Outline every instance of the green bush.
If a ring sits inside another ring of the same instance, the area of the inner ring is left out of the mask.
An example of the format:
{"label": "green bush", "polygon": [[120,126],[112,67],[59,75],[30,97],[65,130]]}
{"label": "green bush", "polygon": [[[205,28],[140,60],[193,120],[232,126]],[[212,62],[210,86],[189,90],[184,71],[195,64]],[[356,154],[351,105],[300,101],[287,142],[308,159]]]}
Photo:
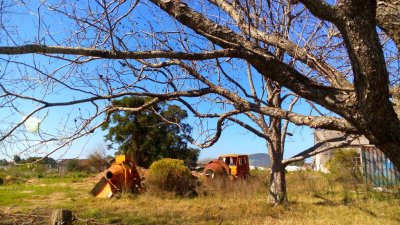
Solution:
{"label": "green bush", "polygon": [[359,187],[362,182],[362,178],[361,174],[360,165],[357,164],[357,159],[358,153],[353,149],[339,149],[334,152],[334,156],[327,162],[327,169],[329,170],[328,179],[332,190],[335,183],[340,184],[343,189],[343,197],[342,201],[345,205],[352,201],[352,195],[349,191],[352,189],[356,193],[357,199],[359,194]]}
{"label": "green bush", "polygon": [[355,158],[357,156],[357,152],[352,149],[339,149],[334,152],[334,156],[327,162],[327,167],[329,171],[329,176],[335,180],[335,181],[347,184],[353,184],[362,182],[361,177],[361,172],[359,167],[356,163]]}
{"label": "green bush", "polygon": [[83,170],[82,166],[79,161],[78,159],[72,159],[68,161],[67,164],[67,170],[70,171],[79,171]]}
{"label": "green bush", "polygon": [[165,158],[152,163],[148,171],[148,175],[146,179],[149,189],[165,191],[174,193],[178,195],[190,195],[195,193],[195,184],[196,180],[191,174],[190,170],[184,165],[184,161],[176,159]]}

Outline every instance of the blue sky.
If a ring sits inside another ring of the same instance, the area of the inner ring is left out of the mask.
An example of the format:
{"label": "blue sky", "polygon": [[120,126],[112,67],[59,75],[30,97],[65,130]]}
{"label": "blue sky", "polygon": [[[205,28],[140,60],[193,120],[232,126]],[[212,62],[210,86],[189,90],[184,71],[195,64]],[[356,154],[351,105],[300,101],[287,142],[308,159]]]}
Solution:
{"label": "blue sky", "polygon": [[[233,125],[226,128],[222,134],[219,141],[211,147],[202,150],[200,154],[200,159],[210,158],[214,158],[221,154],[232,153],[245,153],[249,154],[256,153],[267,153],[266,141],[249,132],[237,125]],[[83,137],[75,141],[70,147],[61,149],[50,156],[54,158],[72,158],[77,157],[84,158],[91,152],[100,146],[106,146],[103,136],[107,133],[99,128],[96,132],[88,136]],[[286,148],[284,156],[286,158],[295,154],[313,145],[313,130],[305,126],[297,127],[299,126],[289,125],[289,131],[294,135],[291,137],[287,137],[286,144]],[[69,111],[62,108],[58,108],[53,110],[44,117],[43,113],[37,116],[39,119],[43,119],[39,132],[47,132],[56,128],[59,123],[59,117],[65,116],[64,112]],[[40,155],[46,152],[34,153],[22,154],[22,157]],[[27,134],[32,137],[31,139],[39,137],[37,133]],[[31,107],[28,103],[25,107],[27,113]],[[7,158],[2,150],[0,158]],[[114,152],[111,150],[106,153],[113,155]],[[9,155],[15,154],[15,152],[8,152]],[[22,120],[22,115],[16,116]],[[194,118],[188,118],[189,123]],[[299,105],[298,107],[307,107]]]}
{"label": "blue sky", "polygon": [[[231,125],[223,133],[219,141],[213,146],[201,151],[200,158],[214,158],[220,154],[231,153],[267,153],[266,141],[248,132],[237,125]],[[59,127],[64,126],[64,117],[73,117],[84,110],[90,112],[94,108],[89,104],[63,108],[60,107],[34,115],[43,120],[41,124],[41,132],[56,132]],[[53,154],[52,158],[63,158],[84,157],[89,153],[100,145],[105,145],[103,138],[105,131],[97,130],[94,134],[80,139],[74,142],[69,148],[65,148]],[[298,127],[291,125],[288,131],[294,135],[287,138],[286,145],[285,158],[295,154],[313,145],[312,129],[305,127]],[[37,40],[37,18],[32,10],[32,13],[22,14],[16,14],[11,17],[12,24],[17,25],[21,40],[32,43]],[[43,21],[53,29],[55,37],[64,38],[70,34],[63,32],[62,26],[69,27],[60,16],[50,16],[45,12]],[[22,117],[32,111],[37,105],[27,101],[22,101],[19,106],[20,114],[14,114],[6,109],[0,110],[0,114],[3,118],[8,116],[16,122],[20,121]],[[64,101],[75,98],[80,98],[79,94],[71,92],[65,92],[61,90],[55,90],[51,96],[45,96],[48,101]],[[37,62],[41,62],[43,66],[51,68],[61,64],[55,63],[39,56],[35,56]],[[296,111],[308,114],[309,109],[306,103],[302,102],[296,106]],[[0,158],[11,156],[18,153],[19,149],[10,151],[0,150]],[[160,21],[161,16],[154,21],[153,28],[157,30],[158,26],[167,24],[171,21],[167,19]],[[147,8],[144,6],[136,11],[139,17],[144,18],[148,16]],[[135,28],[144,30],[148,28],[148,24],[144,21],[139,22]],[[39,96],[44,95],[43,90],[33,90],[26,93]],[[28,61],[32,59],[31,55],[17,56],[18,60],[24,60]],[[8,71],[18,72],[17,68],[13,65],[9,65]],[[29,155],[42,154],[46,152],[46,150],[29,153]],[[38,134],[26,134],[31,139],[38,138]],[[0,45],[7,45],[7,38],[2,38]],[[146,48],[145,46],[135,45],[132,41],[132,48]],[[193,124],[194,119],[189,117],[188,122]],[[53,44],[51,40],[47,39],[46,44]],[[1,72],[5,72],[4,64],[1,64],[2,68]],[[15,75],[11,73],[6,76],[11,77]],[[159,12],[157,10],[148,14]],[[232,72],[240,72],[240,70],[236,70]],[[33,5],[33,9],[38,6]],[[172,31],[175,26],[171,26]],[[102,65],[100,61],[97,65]],[[92,70],[90,65],[88,70]],[[112,155],[112,151],[108,152]]]}
{"label": "blue sky", "polygon": [[[236,125],[235,125],[228,128],[223,132],[219,141],[211,147],[201,150],[199,159],[214,158],[221,154],[234,153],[244,153],[248,154],[259,153],[267,153],[266,142],[262,139]],[[95,149],[100,145],[105,145],[103,137],[106,131],[97,130],[94,134],[80,139],[74,142],[74,143],[67,151],[63,150],[57,152],[52,155],[53,158],[72,158],[77,157],[84,158],[89,153]],[[286,143],[286,148],[284,157],[286,158],[296,154],[305,149],[313,145],[313,130],[306,126],[298,127],[292,126],[292,130],[294,128],[294,132],[292,137],[288,137]],[[112,156],[114,152],[111,150],[107,152]],[[50,118],[49,121],[43,121],[43,123],[51,123]],[[45,129],[45,127],[41,127],[41,129]]]}

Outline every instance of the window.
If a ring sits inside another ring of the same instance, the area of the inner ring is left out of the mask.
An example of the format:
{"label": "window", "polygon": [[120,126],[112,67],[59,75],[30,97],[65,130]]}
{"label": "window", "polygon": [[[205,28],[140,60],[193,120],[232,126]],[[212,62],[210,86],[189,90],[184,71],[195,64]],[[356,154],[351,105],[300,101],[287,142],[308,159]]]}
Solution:
{"label": "window", "polygon": [[360,166],[361,164],[361,158],[360,153],[356,153],[356,154],[353,159],[353,163],[354,162],[356,166]]}

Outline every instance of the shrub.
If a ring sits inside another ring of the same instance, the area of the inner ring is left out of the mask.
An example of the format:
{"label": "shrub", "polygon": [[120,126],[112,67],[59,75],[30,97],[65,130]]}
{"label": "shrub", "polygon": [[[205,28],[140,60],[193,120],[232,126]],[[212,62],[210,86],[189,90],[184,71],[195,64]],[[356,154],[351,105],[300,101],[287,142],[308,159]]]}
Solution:
{"label": "shrub", "polygon": [[80,160],[76,159],[72,159],[67,162],[67,170],[70,171],[81,171],[83,170],[83,166],[81,165]]}
{"label": "shrub", "polygon": [[184,165],[184,161],[176,159],[165,158],[155,162],[150,166],[146,180],[148,185],[150,189],[172,192],[178,195],[187,195],[194,194],[195,184],[195,178],[191,174],[190,170]]}
{"label": "shrub", "polygon": [[332,187],[334,182],[340,184],[343,188],[343,196],[342,203],[347,204],[352,200],[349,191],[352,187],[356,193],[357,199],[359,194],[358,189],[360,183],[362,183],[362,179],[360,167],[357,163],[357,152],[353,149],[339,149],[334,152],[334,156],[327,163],[327,167],[329,171],[328,177],[328,181]]}
{"label": "shrub", "polygon": [[110,156],[108,156],[107,157],[105,148],[101,146],[99,146],[93,150],[87,157],[87,160],[82,161],[81,165],[83,170],[87,172],[95,173],[100,172],[108,168],[108,163],[110,160]]}
{"label": "shrub", "polygon": [[7,166],[9,164],[7,160],[5,159],[1,159],[0,162],[0,166]]}
{"label": "shrub", "polygon": [[355,150],[349,149],[338,149],[334,154],[334,156],[327,163],[327,167],[329,171],[329,176],[338,182],[349,184],[361,183],[361,172],[359,166],[355,163],[355,158],[357,154]]}
{"label": "shrub", "polygon": [[26,181],[22,178],[17,176],[11,176],[9,175],[5,177],[4,180],[4,184],[19,184],[23,182],[24,182]]}

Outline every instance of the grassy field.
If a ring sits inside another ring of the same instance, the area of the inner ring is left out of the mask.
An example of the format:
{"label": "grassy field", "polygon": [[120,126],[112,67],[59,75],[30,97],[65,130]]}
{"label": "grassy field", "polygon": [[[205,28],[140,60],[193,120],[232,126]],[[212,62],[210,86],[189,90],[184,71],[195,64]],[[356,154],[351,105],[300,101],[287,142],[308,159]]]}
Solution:
{"label": "grassy field", "polygon": [[[260,173],[256,178],[249,182],[234,182],[222,190],[216,190],[200,191],[199,197],[185,198],[164,194],[145,193],[140,195],[131,195],[127,194],[118,199],[99,199],[87,194],[96,182],[94,176],[85,177],[79,174],[73,174],[63,178],[58,176],[26,179],[18,184],[7,184],[0,186],[0,211],[2,215],[0,224],[11,224],[19,218],[12,218],[3,215],[15,213],[37,215],[50,215],[53,209],[59,208],[72,210],[79,220],[76,224],[85,224],[88,219],[99,223],[148,224],[274,224],[394,224],[400,224],[400,190],[396,189],[391,193],[373,191],[366,187],[344,187],[339,184],[329,183],[325,177],[316,173],[289,173],[287,179],[290,204],[283,206],[273,206],[267,203],[266,174]],[[45,219],[37,218],[38,224],[46,224]],[[24,221],[33,221],[34,217],[25,217]]]}

